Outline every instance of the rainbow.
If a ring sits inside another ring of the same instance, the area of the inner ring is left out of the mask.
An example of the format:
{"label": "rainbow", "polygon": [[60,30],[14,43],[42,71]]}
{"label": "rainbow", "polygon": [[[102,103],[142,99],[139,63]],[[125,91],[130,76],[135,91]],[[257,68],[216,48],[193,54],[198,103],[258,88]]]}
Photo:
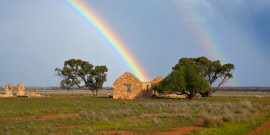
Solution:
{"label": "rainbow", "polygon": [[98,15],[92,8],[81,0],[63,0],[70,6],[84,18],[100,35],[101,36],[105,39],[109,46],[113,48],[118,55],[119,53],[119,55],[129,68],[133,74],[137,77],[142,81],[149,81],[149,78],[139,63],[128,49],[126,46],[113,31]]}
{"label": "rainbow", "polygon": [[[210,58],[211,59],[216,60],[220,60],[222,64],[223,63],[226,63],[227,61],[222,52],[222,49],[218,42],[216,40],[215,35],[213,31],[211,31],[210,26],[209,26],[200,19],[196,10],[192,9],[190,5],[186,4],[181,0],[173,0],[173,4],[178,6],[181,11],[184,12],[185,18],[189,18],[190,25],[191,27],[195,32],[205,48],[206,52],[207,51]],[[227,82],[228,85],[233,86],[238,86],[235,79],[235,75],[234,78]]]}

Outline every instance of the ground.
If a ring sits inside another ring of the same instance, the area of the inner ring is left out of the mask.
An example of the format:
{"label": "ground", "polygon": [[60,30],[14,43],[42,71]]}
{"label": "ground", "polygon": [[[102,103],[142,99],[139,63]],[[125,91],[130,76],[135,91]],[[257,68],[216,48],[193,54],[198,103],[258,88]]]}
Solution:
{"label": "ground", "polygon": [[60,91],[47,90],[35,91],[39,94],[48,95],[51,97],[35,98],[0,98],[0,105],[0,134],[84,134],[115,134],[155,135],[194,134],[237,134],[241,135],[246,134],[269,134],[270,112],[270,93],[248,93],[240,92],[236,93],[228,92],[223,93],[221,92],[215,94],[210,98],[199,98],[193,101],[170,98],[130,100],[118,100],[106,97],[107,94],[111,94],[112,91],[102,90],[99,97],[93,97],[91,92],[87,91],[82,91],[72,90],[68,91],[64,90]]}

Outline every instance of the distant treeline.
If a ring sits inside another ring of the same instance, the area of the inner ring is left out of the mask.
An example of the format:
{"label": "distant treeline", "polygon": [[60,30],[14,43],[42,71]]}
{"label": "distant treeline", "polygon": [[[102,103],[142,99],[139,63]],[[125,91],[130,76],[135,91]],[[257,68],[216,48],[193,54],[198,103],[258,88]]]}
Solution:
{"label": "distant treeline", "polygon": [[[214,90],[222,92],[270,92],[270,87],[221,87],[217,88],[211,88]],[[53,86],[50,86],[46,87],[26,87],[26,90],[67,90],[60,87],[54,86]],[[86,88],[81,88],[73,87],[75,88],[71,88],[71,90],[89,90]],[[113,90],[113,87],[107,86],[108,87],[103,87],[102,90]],[[4,90],[6,88],[4,87],[0,87],[0,90]],[[12,89],[16,90],[17,88],[15,87]]]}
{"label": "distant treeline", "polygon": [[222,87],[218,88],[211,88],[214,90],[222,92],[270,92],[270,87]]}
{"label": "distant treeline", "polygon": [[[67,90],[65,89],[60,87],[54,86],[44,87],[40,87],[34,86],[36,87],[25,87],[26,90]],[[75,87],[70,89],[71,90],[88,90],[90,89],[84,88],[79,88]],[[113,87],[103,87],[102,90],[113,90]],[[6,88],[4,87],[0,87],[0,90],[4,90]],[[18,88],[15,87],[12,89],[16,90]]]}

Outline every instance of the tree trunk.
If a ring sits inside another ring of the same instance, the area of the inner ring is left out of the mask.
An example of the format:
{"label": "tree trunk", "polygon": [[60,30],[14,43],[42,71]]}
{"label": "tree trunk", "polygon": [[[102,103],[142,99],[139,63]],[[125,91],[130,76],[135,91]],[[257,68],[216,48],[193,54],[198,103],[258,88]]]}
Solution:
{"label": "tree trunk", "polygon": [[189,99],[191,100],[195,99],[195,94],[194,93],[190,93],[188,96]]}
{"label": "tree trunk", "polygon": [[93,96],[98,96],[98,89],[93,89],[95,90],[91,90],[93,94]]}
{"label": "tree trunk", "polygon": [[98,89],[94,89],[90,87],[88,87],[89,91],[90,89],[93,94],[93,96],[97,96]]}
{"label": "tree trunk", "polygon": [[93,94],[93,96],[96,96],[95,92],[96,91],[91,89],[91,91]]}
{"label": "tree trunk", "polygon": [[96,88],[95,93],[96,91],[95,96],[98,96],[98,89],[97,90]]}

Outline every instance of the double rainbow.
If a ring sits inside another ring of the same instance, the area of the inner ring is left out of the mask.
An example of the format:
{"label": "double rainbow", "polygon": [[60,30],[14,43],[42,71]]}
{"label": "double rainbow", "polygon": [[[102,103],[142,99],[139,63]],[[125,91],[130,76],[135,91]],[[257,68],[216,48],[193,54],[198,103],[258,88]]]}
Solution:
{"label": "double rainbow", "polygon": [[209,27],[199,18],[197,14],[198,14],[197,11],[190,7],[190,5],[184,3],[184,2],[177,0],[175,0],[175,1],[182,12],[183,10],[184,12],[185,18],[187,18],[189,19],[189,23],[191,27],[195,32],[197,36],[196,36],[201,42],[204,47],[205,47],[205,51],[207,51],[210,58],[214,59],[219,60],[222,62],[224,62],[225,61],[223,56],[220,50],[219,46],[214,37],[213,31],[212,33]]}
{"label": "double rainbow", "polygon": [[149,81],[149,78],[141,66],[126,46],[107,24],[99,17],[97,13],[95,13],[93,9],[88,5],[81,0],[63,0],[69,5],[85,19],[101,36],[105,39],[109,46],[110,46],[119,54],[122,59],[127,65],[133,74],[137,77],[142,81]]}
{"label": "double rainbow", "polygon": [[[63,0],[69,5],[85,19],[103,38],[107,41],[108,45],[112,47],[127,65],[133,74],[138,77],[141,81],[149,81],[149,77],[147,75],[144,71],[142,67],[125,45],[120,39],[113,31],[98,15],[92,8],[81,0]],[[198,38],[202,41],[202,45],[206,48],[206,51],[208,51],[211,58],[221,60],[222,63],[226,63],[225,58],[222,54],[221,51],[222,50],[217,42],[214,37],[215,33],[214,35],[210,30],[210,26],[208,26],[201,21],[197,16],[197,14],[195,10],[194,10],[188,5],[182,4],[184,3],[179,0],[172,0],[173,4],[177,4],[181,10],[185,12],[186,17],[191,19],[190,23],[193,29],[196,33]],[[236,82],[234,78],[234,80],[230,82],[233,83],[230,85],[236,86]]]}
{"label": "double rainbow", "polygon": [[[216,60],[220,60],[222,64],[223,63],[227,63],[226,58],[222,52],[222,49],[215,37],[216,34],[212,31],[211,30],[211,26],[209,26],[209,24],[203,22],[198,16],[199,13],[189,5],[184,2],[180,0],[172,0],[173,4],[178,6],[182,13],[183,12],[184,12],[185,18],[189,18],[190,19],[189,23],[191,27],[195,32],[197,36],[196,37],[200,40],[206,51],[207,51],[210,58]],[[227,84],[233,86],[238,86],[236,79],[233,79],[229,81],[228,80]]]}

